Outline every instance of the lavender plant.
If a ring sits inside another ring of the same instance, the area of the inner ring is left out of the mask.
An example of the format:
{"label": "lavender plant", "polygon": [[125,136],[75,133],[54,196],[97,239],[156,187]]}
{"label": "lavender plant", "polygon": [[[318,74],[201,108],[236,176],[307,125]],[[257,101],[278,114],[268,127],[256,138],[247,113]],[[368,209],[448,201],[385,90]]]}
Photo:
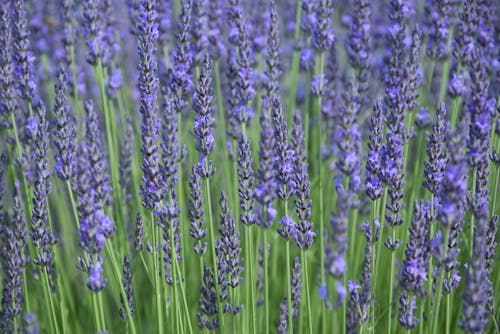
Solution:
{"label": "lavender plant", "polygon": [[0,333],[8,333],[326,333],[499,333],[500,273],[497,261],[500,167],[500,119],[498,5],[495,1],[437,1],[225,0],[77,0],[46,1],[3,0],[0,5]]}

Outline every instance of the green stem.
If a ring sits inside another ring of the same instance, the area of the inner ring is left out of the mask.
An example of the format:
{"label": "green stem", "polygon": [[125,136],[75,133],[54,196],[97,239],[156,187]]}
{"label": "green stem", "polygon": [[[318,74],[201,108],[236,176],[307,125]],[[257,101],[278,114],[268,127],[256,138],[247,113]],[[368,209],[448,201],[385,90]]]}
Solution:
{"label": "green stem", "polygon": [[293,330],[293,313],[292,309],[291,288],[292,290],[291,284],[290,251],[290,242],[288,238],[286,241],[286,256],[285,260],[286,262],[287,282],[288,286],[287,291],[287,295],[288,301],[287,305],[288,311],[288,325],[289,333],[294,333]]}
{"label": "green stem", "polygon": [[[391,250],[391,260],[389,286],[389,298],[388,302],[389,307],[388,314],[388,328],[387,333],[390,334],[392,333],[392,316],[393,298],[393,294],[394,290],[393,286],[394,274],[395,260],[396,250]],[[392,241],[395,242],[396,236],[396,229],[394,226],[392,232]]]}
{"label": "green stem", "polygon": [[158,241],[157,237],[155,220],[153,211],[152,210],[150,218],[151,222],[151,227],[153,243],[153,266],[154,286],[156,306],[157,316],[158,333],[163,334],[163,315],[161,297],[161,285],[158,264],[159,261],[158,256],[158,251],[156,248]]}
{"label": "green stem", "polygon": [[[321,282],[326,282],[324,250],[325,249],[324,232],[324,209],[323,186],[322,149],[321,151],[322,143],[322,111],[321,113],[322,100],[321,93],[315,100],[316,104],[316,109],[318,121],[317,155],[317,165],[319,181],[319,216],[320,234],[319,238],[320,240],[320,276]],[[320,81],[319,86],[321,91],[322,87],[323,89],[322,75],[324,68],[325,56],[323,51],[318,56],[316,75],[319,75]],[[326,307],[325,303],[321,303],[322,325],[322,332],[326,333]]]}
{"label": "green stem", "polygon": [[307,314],[309,330],[309,334],[313,334],[313,324],[312,317],[311,304],[310,297],[309,282],[308,263],[306,253],[304,248],[302,251],[302,259],[303,263],[302,265],[304,269],[305,285],[306,298]]}
{"label": "green stem", "polygon": [[45,284],[43,284],[45,293],[46,295],[50,316],[49,318],[52,329],[56,334],[60,333],[58,322],[57,320],[55,308],[52,296],[49,278],[48,271],[47,273],[48,268],[44,267],[43,266],[42,271],[44,278]]}
{"label": "green stem", "polygon": [[269,312],[270,314],[269,305],[269,293],[268,270],[268,246],[267,248],[268,240],[268,230],[264,229],[263,255],[264,259],[264,299],[265,321],[265,333],[269,333]]}

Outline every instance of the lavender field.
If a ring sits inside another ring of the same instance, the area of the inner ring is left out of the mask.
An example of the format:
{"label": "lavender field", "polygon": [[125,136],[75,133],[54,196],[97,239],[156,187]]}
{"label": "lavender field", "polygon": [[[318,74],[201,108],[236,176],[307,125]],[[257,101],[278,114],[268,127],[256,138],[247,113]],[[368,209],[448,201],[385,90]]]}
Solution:
{"label": "lavender field", "polygon": [[102,333],[161,334],[224,333],[239,334],[288,333],[293,334],[500,333],[500,270],[497,253],[500,179],[500,3],[491,0],[31,0],[0,0],[0,333]]}

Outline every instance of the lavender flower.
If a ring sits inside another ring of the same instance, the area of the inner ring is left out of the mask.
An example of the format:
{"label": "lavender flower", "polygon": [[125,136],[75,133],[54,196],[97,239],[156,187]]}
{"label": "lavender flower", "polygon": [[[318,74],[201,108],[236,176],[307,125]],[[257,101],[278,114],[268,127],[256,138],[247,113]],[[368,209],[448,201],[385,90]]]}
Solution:
{"label": "lavender flower", "polygon": [[358,332],[358,328],[360,320],[360,314],[359,310],[360,306],[360,296],[358,291],[360,287],[355,281],[349,280],[347,283],[349,290],[349,296],[350,296],[348,304],[348,309],[346,323],[346,334],[354,334]]}
{"label": "lavender flower", "polygon": [[220,39],[221,31],[223,24],[222,20],[224,16],[221,9],[220,0],[209,0],[208,11],[207,15],[208,17],[208,24],[209,28],[207,34],[208,40],[210,44],[209,49],[212,59],[219,59],[222,54],[224,54],[225,48],[224,43]]}
{"label": "lavender flower", "polygon": [[103,33],[102,27],[102,23],[99,19],[98,10],[98,0],[88,0],[83,3],[84,30],[86,42],[88,47],[87,60],[89,64],[94,65],[101,61],[104,54]]}
{"label": "lavender flower", "polygon": [[137,251],[141,251],[144,247],[144,223],[142,217],[140,213],[136,213],[136,228],[134,246]]}
{"label": "lavender flower", "polygon": [[48,219],[48,195],[50,191],[50,182],[49,161],[48,157],[49,151],[48,124],[46,117],[46,108],[40,100],[34,107],[35,112],[37,116],[37,126],[36,138],[37,144],[34,149],[35,159],[34,175],[35,179],[33,195],[32,224],[31,236],[33,241],[33,244],[37,250],[37,254],[34,259],[34,263],[45,268],[51,268],[53,265],[53,256],[51,246],[57,241],[51,232]]}
{"label": "lavender flower", "polygon": [[178,182],[178,160],[180,156],[180,150],[178,140],[178,118],[174,106],[174,98],[168,88],[163,95],[163,111],[162,140],[161,144],[162,154],[162,160],[163,164],[162,169],[163,179],[164,185],[173,189]]}
{"label": "lavender flower", "polygon": [[1,245],[0,252],[2,263],[3,274],[2,285],[2,307],[0,313],[0,329],[4,332],[13,332],[15,319],[22,313],[22,304],[24,297],[22,288],[23,280],[23,256],[21,246],[22,241],[16,232],[17,228],[11,220],[5,215],[4,219],[9,219],[4,225],[0,226],[0,233]]}
{"label": "lavender flower", "polygon": [[444,103],[441,103],[436,113],[436,122],[433,127],[433,131],[428,138],[427,151],[428,160],[424,164],[424,179],[423,183],[424,187],[434,194],[436,194],[439,190],[445,165],[444,141],[444,137],[446,129],[446,108]]}
{"label": "lavender flower", "polygon": [[487,240],[489,217],[489,207],[487,198],[481,194],[477,194],[475,198],[473,208],[476,219],[475,230],[473,236],[473,244],[472,257],[465,273],[465,288],[463,294],[463,299],[462,312],[459,325],[462,330],[467,333],[481,333],[485,331],[488,319],[488,312],[486,307],[488,302],[487,289],[488,291],[488,272],[486,268]]}
{"label": "lavender flower", "polygon": [[198,326],[202,329],[214,330],[219,327],[219,323],[217,317],[218,310],[217,305],[217,299],[213,269],[205,264],[203,275],[203,283],[201,289],[201,295],[199,299],[200,309],[197,314],[198,320]]}
{"label": "lavender flower", "polygon": [[89,276],[87,280],[87,286],[91,291],[98,292],[103,290],[107,283],[107,280],[102,274],[104,270],[102,266],[104,260],[99,256],[90,262],[89,271]]}
{"label": "lavender flower", "polygon": [[253,85],[252,55],[249,46],[249,40],[247,24],[243,15],[242,9],[238,6],[232,6],[230,9],[230,21],[232,25],[229,38],[231,43],[237,51],[235,73],[235,86],[237,94],[236,97],[237,103],[235,108],[232,112],[240,125],[247,124],[254,116],[254,112],[252,108],[251,103],[255,95],[255,91]]}
{"label": "lavender flower", "polygon": [[[243,261],[241,257],[240,234],[237,232],[235,223],[229,208],[227,196],[222,191],[219,203],[221,207],[220,220],[220,227],[219,231],[220,238],[216,243],[218,266],[221,270],[221,275],[218,276],[225,282],[227,282],[227,285],[234,289],[242,282],[242,275],[243,269],[242,265]],[[241,306],[235,306],[228,302],[224,308],[224,312],[235,315],[241,310]]]}
{"label": "lavender flower", "polygon": [[238,195],[239,193],[241,211],[240,216],[240,221],[245,225],[253,225],[256,221],[254,212],[255,204],[255,199],[254,178],[252,164],[253,161],[251,155],[250,146],[250,142],[248,138],[242,135],[238,143]]}
{"label": "lavender flower", "polygon": [[301,295],[301,283],[302,269],[299,257],[295,257],[293,262],[293,266],[291,274],[291,288],[292,292],[291,297],[293,303],[292,308],[293,318],[297,318],[299,314],[300,303]]}
{"label": "lavender flower", "polygon": [[374,201],[382,196],[383,189],[382,176],[382,166],[383,150],[384,148],[382,143],[384,127],[383,105],[381,99],[378,99],[374,107],[370,120],[370,131],[368,147],[369,148],[367,161],[366,164],[366,194]]}
{"label": "lavender flower", "polygon": [[180,210],[178,203],[176,189],[172,188],[169,193],[167,203],[157,211],[157,213],[159,220],[158,224],[162,230],[163,243],[162,244],[164,253],[165,275],[165,280],[168,285],[178,284],[173,278],[177,276],[172,267],[173,261],[180,263],[182,259],[181,232],[179,222]]}
{"label": "lavender flower", "polygon": [[443,281],[444,292],[448,293],[457,288],[460,277],[458,274],[458,268],[460,264],[457,260],[460,250],[461,237],[464,222],[467,196],[467,169],[465,151],[465,144],[467,136],[467,127],[468,119],[465,117],[463,121],[458,124],[457,128],[448,141],[448,150],[450,154],[449,160],[443,172],[443,176],[439,196],[441,203],[437,216],[444,229],[448,230],[449,235],[446,256],[443,260],[444,269],[449,274]]}
{"label": "lavender flower", "polygon": [[331,215],[331,234],[329,237],[330,242],[327,243],[325,251],[326,255],[325,264],[327,273],[338,279],[344,276],[347,271],[347,264],[345,258],[348,242],[347,230],[348,226],[348,213],[350,206],[350,194],[345,190],[341,184],[336,185],[337,199],[337,211]]}
{"label": "lavender flower", "polygon": [[354,195],[359,190],[360,180],[359,175],[360,162],[358,157],[360,148],[360,135],[356,120],[360,107],[359,103],[358,86],[352,79],[348,84],[344,98],[345,105],[342,108],[337,120],[338,126],[336,142],[338,159],[335,165],[338,169],[349,181],[349,186],[348,190]]}
{"label": "lavender flower", "polygon": [[370,32],[370,22],[371,10],[369,2],[362,0],[356,0],[351,3],[352,9],[352,20],[350,28],[350,33],[346,42],[346,49],[351,66],[356,70],[356,82],[358,83],[360,96],[364,96],[364,94],[367,90],[369,77],[371,39]]}
{"label": "lavender flower", "polygon": [[143,163],[142,168],[144,185],[140,187],[143,198],[142,205],[150,210],[165,196],[162,187],[159,166],[160,156],[158,153],[158,141],[159,133],[156,105],[158,85],[157,70],[157,62],[155,58],[156,44],[158,37],[158,30],[156,4],[156,0],[142,0],[140,6],[140,16],[142,23],[138,25],[139,30],[138,41],[139,63],[138,67],[139,71],[140,111],[142,118],[142,146],[141,151],[143,155]]}
{"label": "lavender flower", "polygon": [[265,75],[266,80],[264,83],[266,90],[266,96],[270,97],[277,93],[279,86],[279,79],[281,72],[281,64],[279,56],[279,46],[280,42],[279,37],[278,12],[275,0],[269,1],[270,13],[270,23],[267,44],[267,56],[266,60],[267,68]]}
{"label": "lavender flower", "polygon": [[334,41],[334,37],[333,33],[331,29],[332,5],[331,0],[319,0],[315,8],[316,23],[313,29],[312,34],[312,40],[314,48],[319,52],[323,52],[329,49],[331,45]]}
{"label": "lavender flower", "polygon": [[280,199],[287,201],[293,193],[293,181],[292,177],[293,171],[293,162],[294,160],[293,151],[290,146],[288,140],[287,124],[284,118],[281,101],[277,96],[272,99],[272,114],[274,123],[273,123],[275,138],[275,148],[276,162],[275,160],[276,175],[278,182],[278,190],[277,194]]}
{"label": "lavender flower", "polygon": [[75,170],[74,164],[75,162],[76,138],[75,119],[66,100],[67,82],[66,72],[63,66],[60,66],[58,77],[58,81],[55,87],[56,96],[54,106],[54,114],[56,115],[55,124],[55,128],[53,132],[54,137],[54,144],[57,150],[55,157],[56,164],[55,169],[58,177],[64,181],[73,181]]}
{"label": "lavender flower", "polygon": [[32,66],[34,59],[33,55],[29,51],[29,40],[26,16],[26,6],[24,0],[14,0],[14,36],[15,40],[14,45],[14,58],[16,62],[16,72],[20,80],[20,86],[21,94],[24,100],[29,104],[36,96],[37,86],[33,79]]}
{"label": "lavender flower", "polygon": [[412,111],[417,109],[418,105],[418,99],[419,95],[418,90],[419,86],[421,85],[422,77],[421,71],[419,63],[421,54],[421,46],[422,32],[419,26],[417,24],[412,33],[412,40],[410,48],[409,57],[407,63],[407,77],[408,77],[406,90],[407,98],[408,110]]}
{"label": "lavender flower", "polygon": [[95,198],[94,197],[95,203],[92,204],[99,208],[103,208],[103,207],[111,204],[112,198],[112,189],[109,183],[110,175],[109,176],[108,166],[103,149],[103,145],[101,141],[98,117],[93,105],[92,100],[85,101],[85,111],[87,115],[84,134],[86,140],[83,148],[85,156],[88,162],[91,173],[90,179]]}
{"label": "lavender flower", "polygon": [[403,262],[403,266],[401,278],[401,287],[409,294],[413,294],[424,295],[424,284],[427,277],[427,272],[428,256],[425,254],[428,253],[428,245],[430,240],[429,219],[429,204],[415,201],[411,227],[409,231],[410,237],[405,249],[405,259]]}
{"label": "lavender flower", "polygon": [[198,174],[196,165],[192,167],[191,179],[189,183],[190,189],[190,201],[189,199],[190,208],[189,213],[191,225],[189,232],[190,236],[196,240],[193,246],[194,252],[199,255],[203,255],[206,251],[207,243],[200,241],[207,235],[208,231],[205,227],[203,203],[203,196],[201,186],[201,180]]}
{"label": "lavender flower", "polygon": [[450,32],[450,16],[452,13],[453,8],[452,7],[453,1],[429,1],[430,6],[426,6],[426,16],[431,19],[432,23],[427,46],[427,55],[432,58],[438,59],[442,59],[447,56],[447,47],[446,47]]}
{"label": "lavender flower", "polygon": [[212,161],[208,159],[209,154],[213,151],[215,146],[214,129],[214,120],[212,108],[211,69],[212,63],[207,53],[204,58],[198,82],[198,87],[194,96],[194,109],[197,115],[194,122],[194,133],[196,137],[196,143],[195,147],[200,156],[198,164],[198,174],[204,179],[208,179],[212,177],[215,172],[215,168],[212,165]]}
{"label": "lavender flower", "polygon": [[295,150],[295,165],[294,176],[295,192],[298,198],[294,201],[296,209],[296,213],[299,220],[296,226],[298,231],[295,235],[295,240],[298,247],[301,248],[307,249],[311,247],[316,233],[312,231],[313,224],[309,220],[311,217],[311,206],[312,202],[310,198],[310,184],[307,170],[308,166],[305,160],[303,128],[302,120],[299,112],[295,112],[292,137],[292,144]]}
{"label": "lavender flower", "polygon": [[[392,0],[389,5],[389,16],[392,22],[389,28],[387,37],[390,44],[390,57],[388,70],[385,80],[386,100],[385,102],[388,108],[386,122],[388,129],[387,137],[386,155],[384,159],[386,162],[384,180],[389,184],[390,188],[388,192],[390,201],[387,205],[386,221],[394,228],[402,224],[403,220],[400,213],[403,207],[401,200],[403,196],[404,176],[403,147],[407,139],[404,121],[406,116],[407,104],[408,99],[405,95],[405,82],[403,82],[404,72],[404,39],[405,35],[404,12],[406,8],[404,2],[399,0]],[[399,247],[399,240],[388,240],[385,245],[391,249],[395,249]]]}
{"label": "lavender flower", "polygon": [[287,334],[288,322],[288,299],[286,298],[280,303],[279,312],[278,333],[281,334]]}
{"label": "lavender flower", "polygon": [[13,115],[16,107],[15,96],[14,66],[12,56],[13,42],[11,25],[10,6],[10,2],[4,0],[0,5],[0,29],[2,32],[0,35],[0,104],[1,128],[5,128],[13,126],[9,118]]}
{"label": "lavender flower", "polygon": [[416,307],[416,300],[415,296],[409,297],[407,291],[403,290],[400,297],[400,311],[401,313],[399,317],[399,321],[401,325],[405,328],[409,330],[414,328],[419,324],[419,319],[414,314]]}
{"label": "lavender flower", "polygon": [[268,102],[267,99],[265,105],[261,113],[260,120],[261,126],[259,146],[259,154],[258,169],[256,175],[258,183],[255,189],[255,194],[256,200],[261,210],[260,210],[258,219],[259,225],[268,228],[272,226],[276,217],[277,211],[273,207],[273,202],[276,197],[276,191],[277,187],[275,175],[274,162],[274,150],[275,140],[271,120]]}
{"label": "lavender flower", "polygon": [[[119,313],[122,319],[126,320],[127,316],[133,316],[135,312],[133,297],[134,299],[134,293],[133,289],[132,280],[131,264],[128,256],[124,256],[122,267],[123,275],[122,279],[121,279],[125,293],[125,296],[120,293],[120,297],[121,307]],[[127,307],[125,303],[127,303],[128,307],[128,312],[126,311]]]}
{"label": "lavender flower", "polygon": [[171,72],[169,86],[174,98],[173,102],[176,112],[180,112],[186,108],[189,94],[191,94],[194,89],[194,85],[191,79],[191,72],[193,61],[191,51],[190,31],[192,4],[192,0],[186,0],[182,2],[182,9],[179,18],[179,31],[177,35],[177,48],[174,54],[172,63],[174,68]]}

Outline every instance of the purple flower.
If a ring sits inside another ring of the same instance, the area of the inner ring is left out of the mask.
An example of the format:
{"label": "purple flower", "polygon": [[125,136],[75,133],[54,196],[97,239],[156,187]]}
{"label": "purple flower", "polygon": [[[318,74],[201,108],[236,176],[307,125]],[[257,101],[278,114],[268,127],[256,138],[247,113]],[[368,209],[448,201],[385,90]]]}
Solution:
{"label": "purple flower", "polygon": [[194,122],[194,133],[196,137],[196,141],[195,149],[199,152],[201,157],[199,163],[198,173],[202,178],[207,179],[211,178],[215,172],[215,168],[212,166],[212,162],[208,160],[208,155],[213,151],[215,146],[214,131],[214,121],[212,106],[211,70],[212,63],[207,53],[204,58],[198,82],[198,87],[194,96],[194,109],[197,115]]}
{"label": "purple flower", "polygon": [[203,280],[199,299],[200,309],[197,314],[198,320],[198,326],[202,329],[214,330],[219,327],[219,323],[217,317],[219,311],[217,305],[217,298],[214,275],[213,269],[205,264],[203,275]]}
{"label": "purple flower", "polygon": [[312,39],[313,45],[315,49],[321,52],[328,50],[334,41],[334,35],[331,26],[332,8],[332,4],[330,0],[319,0],[315,7],[315,13],[316,21],[312,33]]}
{"label": "purple flower", "polygon": [[[121,280],[124,288],[125,295],[120,294],[121,309],[119,311],[120,316],[126,321],[127,316],[133,316],[135,312],[134,301],[134,292],[132,283],[132,279],[131,264],[128,256],[124,256],[122,267],[123,276]],[[128,306],[128,312],[126,311]]]}
{"label": "purple flower", "polygon": [[159,124],[156,104],[158,87],[156,51],[156,43],[158,39],[158,30],[156,5],[156,1],[152,0],[141,0],[139,9],[140,21],[138,25],[138,48],[139,62],[138,66],[139,74],[139,82],[138,87],[140,95],[140,112],[142,116],[141,134],[142,142],[141,150],[143,157],[143,162],[142,167],[143,175],[142,179],[144,184],[141,188],[141,193],[143,197],[142,205],[149,209],[153,209],[157,203],[164,197],[164,192],[161,181],[159,164],[160,160],[160,156],[158,152]]}
{"label": "purple flower", "polygon": [[87,285],[89,289],[95,292],[99,292],[99,291],[103,290],[107,283],[107,279],[101,275],[104,270],[102,267],[103,259],[99,257],[92,261],[89,268],[89,276],[87,280]]}
{"label": "purple flower", "polygon": [[370,120],[370,131],[368,147],[369,148],[367,161],[366,164],[366,193],[373,201],[381,197],[383,189],[381,177],[383,146],[382,144],[384,127],[383,106],[382,102],[379,98],[373,108],[373,111]]}
{"label": "purple flower", "polygon": [[245,225],[251,225],[256,223],[256,219],[254,211],[255,205],[254,173],[252,165],[253,161],[251,155],[250,140],[242,134],[238,142],[238,166],[237,170],[238,178],[238,191],[240,202],[241,211],[240,216],[240,221]]}
{"label": "purple flower", "polygon": [[297,232],[297,229],[296,222],[294,222],[291,216],[288,215],[283,217],[279,220],[280,227],[278,230],[278,234],[284,238],[286,239],[294,237]]}
{"label": "purple flower", "polygon": [[43,267],[51,267],[53,264],[53,256],[51,247],[56,241],[50,230],[48,218],[48,197],[50,190],[49,152],[48,123],[46,119],[46,109],[42,102],[38,101],[34,107],[35,114],[38,120],[38,126],[36,138],[37,144],[34,149],[34,155],[35,159],[34,166],[34,176],[35,180],[33,194],[32,225],[31,236],[37,252],[34,263]]}
{"label": "purple flower", "polygon": [[241,257],[240,234],[237,232],[235,223],[231,213],[226,195],[222,191],[219,203],[221,207],[220,222],[221,227],[219,230],[220,239],[216,243],[218,266],[224,269],[223,275],[227,276],[227,282],[230,287],[235,288],[240,284],[243,279],[241,275],[243,271],[242,265],[243,261]]}
{"label": "purple flower", "polygon": [[191,224],[189,235],[196,240],[193,246],[194,252],[199,255],[205,254],[207,243],[200,241],[207,235],[208,231],[205,227],[203,203],[203,196],[201,188],[201,179],[197,172],[196,166],[193,166],[192,170],[191,179],[189,183],[190,189],[190,197],[189,201],[190,207],[189,213]]}
{"label": "purple flower", "polygon": [[271,120],[268,100],[265,100],[265,106],[262,111],[260,119],[261,127],[259,145],[259,154],[258,169],[256,175],[258,184],[255,189],[255,197],[261,209],[259,213],[258,221],[260,225],[266,228],[271,227],[276,216],[275,209],[272,207],[274,199],[276,198],[277,184],[275,176],[274,161],[274,150],[275,140]]}
{"label": "purple flower", "polygon": [[445,150],[444,138],[446,130],[446,108],[443,102],[439,107],[437,111],[436,123],[434,124],[432,133],[428,136],[427,151],[428,160],[424,164],[424,179],[423,183],[424,187],[434,194],[438,193],[442,180],[444,167],[445,167]]}
{"label": "purple flower", "polygon": [[76,144],[75,142],[76,136],[75,121],[74,117],[66,100],[67,86],[67,79],[65,70],[62,65],[59,70],[58,81],[55,87],[56,96],[54,106],[54,114],[56,115],[55,124],[55,128],[53,132],[54,137],[54,144],[57,150],[55,155],[57,176],[62,180],[67,181],[73,181],[75,170],[74,162],[75,163]]}

